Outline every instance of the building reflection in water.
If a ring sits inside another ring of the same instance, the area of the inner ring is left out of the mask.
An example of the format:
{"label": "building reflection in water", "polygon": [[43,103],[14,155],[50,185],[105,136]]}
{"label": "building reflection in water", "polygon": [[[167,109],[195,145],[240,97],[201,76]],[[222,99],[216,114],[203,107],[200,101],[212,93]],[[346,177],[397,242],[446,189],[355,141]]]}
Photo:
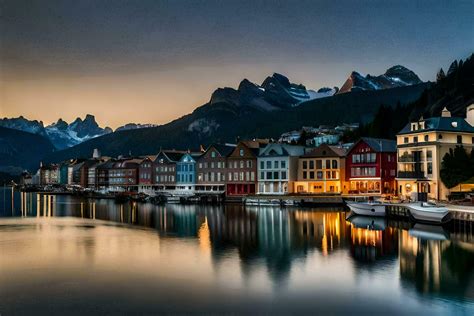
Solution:
{"label": "building reflection in water", "polygon": [[[474,300],[474,244],[455,240],[443,238],[446,234],[442,227],[429,227],[429,234],[424,237],[415,237],[411,235],[409,231],[403,230],[399,232],[399,261],[401,278],[405,286],[414,285],[418,292],[425,294],[436,294],[442,296],[465,298]],[[433,228],[438,230],[438,236],[433,232]]]}
{"label": "building reflection in water", "polygon": [[356,261],[361,262],[374,262],[380,259],[396,256],[398,249],[398,244],[397,229],[388,226],[385,218],[378,218],[358,216],[354,216],[348,219],[350,225],[350,244],[351,254]]}
{"label": "building reflection in water", "polygon": [[[229,251],[238,251],[242,273],[249,276],[257,263],[263,262],[272,280],[278,282],[287,278],[294,260],[303,259],[313,250],[324,256],[329,256],[337,250],[348,251],[356,262],[363,263],[365,267],[382,260],[399,260],[400,273],[403,286],[414,288],[420,293],[474,299],[474,247],[472,230],[466,232],[453,227],[449,233],[441,227],[417,225],[409,230],[406,222],[387,222],[383,219],[373,220],[369,218],[351,218],[346,221],[346,213],[342,211],[284,209],[269,207],[244,207],[230,204],[223,206],[177,205],[159,206],[134,202],[118,203],[109,199],[85,199],[76,197],[12,191],[12,196],[8,195],[0,216],[43,217],[70,216],[111,221],[153,228],[161,235],[173,237],[196,238],[202,251],[209,253],[215,265],[223,261]],[[356,265],[356,270],[363,267]]]}

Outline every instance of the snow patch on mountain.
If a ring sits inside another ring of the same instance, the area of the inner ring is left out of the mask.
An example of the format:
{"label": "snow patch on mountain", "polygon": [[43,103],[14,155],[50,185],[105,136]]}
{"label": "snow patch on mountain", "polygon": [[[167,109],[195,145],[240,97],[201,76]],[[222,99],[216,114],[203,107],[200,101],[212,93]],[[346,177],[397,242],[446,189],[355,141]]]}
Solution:
{"label": "snow patch on mountain", "polygon": [[158,126],[154,124],[142,124],[132,123],[128,123],[128,124],[118,127],[115,131],[115,132],[119,131],[135,129],[150,128]]}
{"label": "snow patch on mountain", "polygon": [[189,132],[195,132],[205,136],[210,135],[219,128],[220,125],[214,120],[210,120],[203,118],[201,118],[196,120],[189,124],[188,129]]}

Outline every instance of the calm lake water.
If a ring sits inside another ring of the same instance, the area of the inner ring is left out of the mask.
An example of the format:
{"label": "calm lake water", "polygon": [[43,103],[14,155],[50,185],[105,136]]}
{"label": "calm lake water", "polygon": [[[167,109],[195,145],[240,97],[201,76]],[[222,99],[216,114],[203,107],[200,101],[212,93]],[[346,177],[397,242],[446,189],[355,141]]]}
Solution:
{"label": "calm lake water", "polygon": [[152,314],[169,312],[302,313],[316,313],[451,314],[472,315],[474,311],[474,237],[470,226],[444,228],[400,222],[390,222],[357,217],[348,222],[343,209],[285,209],[265,207],[172,205],[162,206],[137,203],[116,204],[113,200],[90,200],[73,197],[14,192],[0,189],[0,312],[1,316],[13,314]]}

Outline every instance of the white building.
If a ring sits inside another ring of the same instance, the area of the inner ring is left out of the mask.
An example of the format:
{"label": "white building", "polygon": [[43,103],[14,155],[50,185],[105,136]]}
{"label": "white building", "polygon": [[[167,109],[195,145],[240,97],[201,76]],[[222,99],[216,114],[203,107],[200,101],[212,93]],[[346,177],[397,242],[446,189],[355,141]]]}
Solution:
{"label": "white building", "polygon": [[296,146],[284,144],[271,143],[260,150],[257,160],[258,186],[258,194],[281,195],[291,193],[293,192],[293,182],[297,180],[298,157],[305,153],[305,147],[301,146]]}

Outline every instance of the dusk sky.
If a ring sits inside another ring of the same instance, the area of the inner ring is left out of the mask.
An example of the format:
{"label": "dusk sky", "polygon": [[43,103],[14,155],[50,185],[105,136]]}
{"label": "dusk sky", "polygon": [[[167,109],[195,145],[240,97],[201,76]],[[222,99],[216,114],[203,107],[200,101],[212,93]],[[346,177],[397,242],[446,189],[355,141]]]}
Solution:
{"label": "dusk sky", "polygon": [[30,119],[43,120],[47,125],[60,117],[68,121],[89,113],[95,115],[100,125],[116,127],[129,122],[160,124],[182,116],[208,101],[212,92],[218,87],[236,87],[244,77],[259,84],[275,71],[287,75],[292,82],[301,83],[312,89],[328,86],[341,86],[351,71],[356,70],[364,74],[381,74],[392,65],[401,64],[416,72],[422,80],[434,80],[438,67],[447,68],[452,60],[468,57],[474,49],[473,1],[393,1],[392,5],[384,1],[183,1],[138,0],[128,1],[72,0],[68,1],[45,0],[41,1],[3,0],[0,5],[0,117],[24,116]]}

